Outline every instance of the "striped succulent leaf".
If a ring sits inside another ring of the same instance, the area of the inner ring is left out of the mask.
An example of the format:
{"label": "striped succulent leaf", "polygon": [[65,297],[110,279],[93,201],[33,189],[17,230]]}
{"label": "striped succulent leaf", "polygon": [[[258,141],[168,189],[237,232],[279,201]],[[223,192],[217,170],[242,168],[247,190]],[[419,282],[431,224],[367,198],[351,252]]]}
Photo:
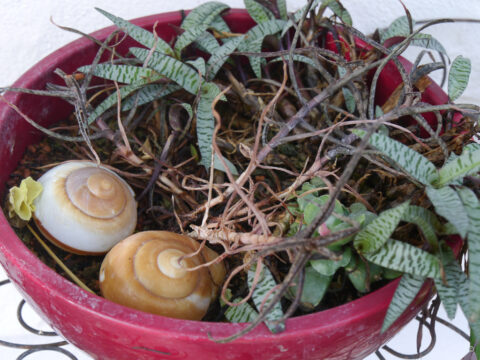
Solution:
{"label": "striped succulent leaf", "polygon": [[287,20],[288,18],[288,14],[287,9],[286,0],[277,0],[277,7],[279,11],[281,19]]}
{"label": "striped succulent leaf", "polygon": [[423,277],[408,274],[404,274],[401,279],[392,299],[386,314],[382,327],[381,332],[385,332],[400,316],[407,308],[415,298],[422,286],[425,280]]}
{"label": "striped succulent leaf", "polygon": [[480,149],[472,152],[470,151],[465,151],[459,156],[452,160],[447,162],[439,171],[439,176],[437,180],[432,184],[437,187],[441,187],[449,184],[466,176],[474,174],[480,171]]}
{"label": "striped succulent leaf", "polygon": [[[309,57],[298,54],[293,54],[292,57],[294,62],[301,62],[310,66],[311,66],[317,70],[321,71],[317,63],[316,63],[310,58]],[[281,57],[274,58],[269,62],[280,62],[284,60],[284,59],[289,59],[288,55],[283,58]]]}
{"label": "striped succulent leaf", "polygon": [[[263,308],[268,307],[275,294],[274,289],[277,285],[274,278],[269,269],[264,265],[260,273],[260,277],[252,295],[253,302],[259,311]],[[285,327],[283,323],[275,324],[275,322],[281,319],[284,314],[280,302],[278,302],[270,312],[266,314],[266,319],[265,323],[270,330],[274,333],[283,331]],[[248,272],[247,279],[248,277],[248,284],[250,288],[252,288],[255,275],[255,267],[252,267]]]}
{"label": "striped succulent leaf", "polygon": [[201,50],[207,53],[212,55],[219,51],[220,46],[217,40],[214,35],[213,35],[209,32],[205,32],[197,38],[195,42],[196,46]]}
{"label": "striped succulent leaf", "polygon": [[207,63],[207,80],[209,81],[213,80],[220,69],[224,64],[228,58],[237,48],[244,40],[244,36],[240,36],[234,38],[230,41],[224,44],[220,47],[212,54]]}
{"label": "striped succulent leaf", "polygon": [[[438,175],[435,165],[426,158],[414,150],[403,144],[387,136],[376,133],[370,137],[369,142],[371,145],[375,147],[414,178],[421,183],[428,186],[435,180],[437,179]],[[362,137],[367,133],[363,130],[357,129],[353,129],[352,132],[358,136]]]}
{"label": "striped succulent leaf", "polygon": [[322,2],[322,6],[326,6],[327,7],[344,23],[350,26],[352,26],[352,18],[350,14],[343,5],[339,1],[335,0],[325,0],[323,1]]}
{"label": "striped succulent leaf", "polygon": [[[276,19],[265,22],[263,22],[255,26],[247,32],[246,36],[246,40],[239,45],[239,50],[243,52],[254,52],[258,53],[261,52],[263,40],[268,35],[273,35],[281,31],[285,24],[285,20],[278,20]],[[251,56],[249,58],[250,64],[255,74],[259,78],[261,78],[261,68],[262,58],[258,57]]]}
{"label": "striped succulent leaf", "polygon": [[383,212],[356,235],[353,243],[358,252],[366,254],[372,254],[381,248],[388,240],[398,225],[404,213],[410,204],[406,202],[396,207]]}
{"label": "striped succulent leaf", "polygon": [[164,97],[172,93],[181,89],[181,87],[177,84],[171,83],[169,84],[148,84],[143,86],[133,95],[129,97],[124,101],[122,103],[122,110],[125,111],[129,110],[135,106],[139,106]]}
{"label": "striped succulent leaf", "polygon": [[435,279],[435,286],[448,316],[451,320],[455,317],[457,306],[459,299],[460,282],[462,281],[462,275],[465,275],[460,266],[456,261],[452,252],[450,249],[446,249],[443,258],[443,265],[446,283],[444,283],[443,279]]}
{"label": "striped succulent leaf", "polygon": [[443,230],[443,226],[433,212],[429,210],[419,206],[410,205],[405,211],[402,216],[401,220],[407,222],[415,224],[422,232],[429,244],[432,250],[435,251],[438,247],[438,239],[436,233],[439,232],[439,233]]}
{"label": "striped succulent leaf", "polygon": [[[342,91],[347,109],[351,114],[355,111],[356,103],[354,96],[351,91],[346,87],[342,87]],[[345,68],[340,66],[337,67],[340,76],[341,78],[345,76],[347,72]]]}
{"label": "striped succulent leaf", "polygon": [[[230,306],[225,312],[225,318],[232,323],[245,323],[254,321],[258,317],[258,313],[255,310],[249,303],[244,303],[236,306]],[[238,303],[240,300],[234,300],[233,303]]]}
{"label": "striped succulent leaf", "polygon": [[[221,16],[217,16],[211,23],[211,28],[221,33],[227,34],[231,33],[231,31],[228,25],[225,21]],[[224,39],[224,41],[225,41],[229,39]]]}
{"label": "striped succulent leaf", "polygon": [[[306,9],[307,5],[304,6],[293,13],[293,18],[295,22],[296,23],[297,23],[301,20],[302,16]],[[283,37],[288,30],[293,26],[293,24],[292,20],[288,20],[285,24],[284,28],[282,30],[281,36]],[[314,0],[310,8],[310,10],[312,10],[316,8],[323,0]]]}
{"label": "striped succulent leaf", "polygon": [[[87,122],[89,124],[93,123],[96,119],[113,106],[118,103],[118,95],[116,91],[110,95],[104,100],[90,113],[88,117]],[[120,98],[122,99],[144,86],[144,84],[135,84],[133,85],[127,85],[120,88]]]}
{"label": "striped succulent leaf", "polygon": [[[379,31],[380,35],[380,40],[382,43],[391,38],[400,36],[405,37],[410,34],[410,30],[409,21],[407,16],[401,16],[393,21],[388,28]],[[412,19],[412,25],[415,26],[415,23]]]}
{"label": "striped succulent leaf", "polygon": [[469,228],[469,218],[466,210],[457,192],[452,188],[448,186],[442,187],[438,189],[428,186],[427,185],[426,192],[428,197],[434,206],[436,213],[449,220],[456,228],[459,234],[464,239]]}
{"label": "striped succulent leaf", "polygon": [[204,76],[206,72],[206,66],[204,58],[200,57],[193,60],[189,60],[185,62],[190,65],[194,68]]}
{"label": "striped succulent leaf", "polygon": [[[212,110],[212,104],[215,98],[220,92],[220,91],[217,85],[213,83],[203,83],[201,92],[196,111],[197,121],[197,133],[198,143],[201,155],[201,163],[206,169],[210,169],[211,163],[212,149],[213,133],[215,125],[215,119]],[[225,169],[222,163],[215,153],[214,162],[214,168],[225,172]],[[231,173],[238,176],[238,171],[232,163],[228,159],[224,159]]]}
{"label": "striped succulent leaf", "polygon": [[[197,27],[204,24],[210,25],[211,22],[215,21],[215,26],[220,26],[224,27],[218,19],[217,16],[219,14],[223,11],[229,8],[228,5],[224,4],[220,2],[211,1],[202,4],[198,6],[190,11],[181,24],[181,28],[186,30]],[[216,16],[212,17],[211,14],[216,13]]]}
{"label": "striped succulent leaf", "polygon": [[423,277],[440,278],[440,262],[438,258],[431,254],[407,243],[400,241],[389,239],[378,251],[372,254],[368,253],[364,254],[366,259],[378,265],[391,269],[414,275]]}
{"label": "striped succulent leaf", "polygon": [[351,260],[352,253],[350,248],[348,248],[342,253],[340,260],[323,259],[315,260],[311,260],[310,263],[313,269],[319,273],[325,276],[330,276],[334,275],[337,270],[341,267],[347,266]]}
{"label": "striped succulent leaf", "polygon": [[458,192],[467,211],[470,222],[468,230],[468,250],[469,260],[468,264],[469,276],[469,313],[468,317],[470,322],[478,322],[480,319],[480,301],[477,300],[480,298],[480,203],[473,192],[468,189],[459,189]]}
{"label": "striped succulent leaf", "polygon": [[152,33],[121,18],[113,15],[101,9],[97,8],[95,9],[105,16],[126,33],[141,44],[145,46],[150,49],[155,46],[155,50],[165,54],[174,56],[174,52],[170,46],[167,42],[160,38],[156,38]]}
{"label": "striped succulent leaf", "polygon": [[437,51],[445,55],[447,55],[447,51],[446,50],[440,42],[431,35],[429,34],[417,33],[413,38],[410,44],[414,46],[416,46],[420,47]]}
{"label": "striped succulent leaf", "polygon": [[471,60],[460,55],[453,60],[449,73],[448,78],[448,94],[451,100],[452,101],[456,100],[463,93],[467,86],[471,70]]}
{"label": "striped succulent leaf", "polygon": [[223,4],[221,5],[217,5],[207,14],[203,14],[206,16],[198,17],[197,19],[198,23],[194,26],[184,27],[182,26],[185,30],[176,40],[174,49],[177,56],[179,56],[182,50],[196,40],[209,28],[212,21],[222,12],[229,8],[227,5]]}
{"label": "striped succulent leaf", "polygon": [[254,0],[244,0],[244,5],[252,19],[258,24],[264,22],[275,19],[275,17],[271,11],[260,4]]}
{"label": "striped succulent leaf", "polygon": [[195,95],[196,95],[200,87],[201,79],[196,71],[189,66],[178,60],[169,56],[155,52],[151,54],[146,49],[136,48],[130,48],[130,52],[136,57],[142,61],[146,61],[150,54],[148,66],[152,68],[159,73],[164,76],[182,86],[187,91]]}
{"label": "striped succulent leaf", "polygon": [[[134,84],[151,82],[159,80],[162,77],[152,69],[139,66],[107,64],[97,64],[93,69],[93,75],[102,78],[126,84]],[[83,73],[89,72],[92,66],[83,66],[76,70]]]}

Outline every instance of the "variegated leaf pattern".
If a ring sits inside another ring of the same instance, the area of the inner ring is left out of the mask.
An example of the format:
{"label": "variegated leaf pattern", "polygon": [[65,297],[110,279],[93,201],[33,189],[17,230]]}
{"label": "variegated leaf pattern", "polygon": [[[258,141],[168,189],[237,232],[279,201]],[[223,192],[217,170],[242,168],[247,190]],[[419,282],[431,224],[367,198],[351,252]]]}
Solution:
{"label": "variegated leaf pattern", "polygon": [[[368,142],[379,150],[396,164],[422,184],[428,185],[438,178],[438,174],[435,165],[426,158],[414,150],[403,144],[395,140],[381,134],[375,133],[370,138]],[[362,137],[367,133],[363,130],[355,129],[351,131],[358,136]]]}
{"label": "variegated leaf pattern", "polygon": [[196,19],[200,22],[193,26],[185,27],[181,26],[186,30],[176,39],[174,50],[178,57],[181,52],[185,47],[189,45],[197,39],[210,27],[210,23],[222,12],[229,8],[227,5],[223,4],[224,5],[218,5],[213,8],[210,13],[206,14],[201,18]]}
{"label": "variegated leaf pattern", "polygon": [[[246,40],[239,45],[239,50],[243,52],[255,52],[257,53],[261,51],[264,38],[268,35],[273,35],[281,31],[285,24],[285,20],[272,20],[265,22],[261,23],[255,26],[247,32],[246,36]],[[255,74],[259,78],[261,78],[261,68],[262,58],[258,57],[251,56],[249,58],[250,64]]]}
{"label": "variegated leaf pattern", "polygon": [[378,251],[372,254],[368,253],[364,255],[366,259],[378,265],[391,269],[414,275],[423,277],[440,278],[440,262],[438,258],[431,254],[407,243],[397,240],[389,239]]}
{"label": "variegated leaf pattern", "polygon": [[115,25],[121,29],[131,37],[143,45],[150,49],[155,46],[155,50],[165,54],[174,56],[174,51],[167,42],[160,38],[155,38],[153,34],[148,31],[125,20],[119,17],[113,15],[101,9],[97,8],[95,9],[112,21]]}
{"label": "variegated leaf pattern", "polygon": [[325,0],[322,2],[322,6],[326,6],[331,9],[334,14],[344,23],[350,26],[352,26],[352,18],[350,14],[346,9],[339,1],[335,0]]}
{"label": "variegated leaf pattern", "polygon": [[[215,12],[217,12],[217,15],[228,8],[227,5],[220,2],[211,1],[202,4],[196,7],[190,11],[181,24],[181,28],[186,30],[192,28],[198,27],[198,26],[203,24],[208,23],[209,26],[213,20],[217,27],[221,22],[217,17],[211,18],[210,15]],[[218,9],[222,9],[219,13]]]}
{"label": "variegated leaf pattern", "polygon": [[[150,55],[149,61],[147,65],[155,70],[162,75],[182,86],[187,91],[195,95],[198,93],[201,80],[199,74],[189,66],[178,60],[169,56],[155,52]],[[130,52],[136,57],[142,61],[145,61],[149,55],[149,50],[138,48],[130,48]]]}
{"label": "variegated leaf pattern", "polygon": [[444,283],[443,279],[435,279],[435,285],[449,319],[453,320],[455,316],[458,302],[459,302],[459,290],[461,278],[461,274],[464,274],[460,266],[456,261],[452,252],[450,249],[445,249],[442,259],[446,283]]}
{"label": "variegated leaf pattern", "polygon": [[[310,58],[309,57],[297,54],[293,54],[292,59],[293,57],[293,61],[300,62],[301,62],[310,66],[311,66],[317,70],[322,71],[319,68],[318,64],[316,63]],[[270,60],[272,61],[269,62],[279,62],[284,61],[284,58],[280,57]],[[285,59],[289,59],[289,55],[285,56]]]}
{"label": "variegated leaf pattern", "polygon": [[[349,112],[352,113],[355,111],[356,103],[354,96],[350,90],[346,87],[345,87],[341,89],[345,100],[345,104]],[[346,69],[340,66],[337,67],[340,76],[341,78],[345,76],[346,74]]]}
{"label": "variegated leaf pattern", "polygon": [[419,206],[410,205],[405,211],[402,216],[402,221],[413,223],[419,227],[426,239],[430,245],[432,251],[438,250],[438,239],[436,233],[443,231],[443,226],[433,212],[429,210]]}
{"label": "variegated leaf pattern", "polygon": [[450,161],[445,164],[439,171],[439,176],[437,180],[432,184],[438,187],[442,187],[451,183],[466,176],[474,174],[480,171],[480,149],[472,152],[468,151],[464,151],[461,155]]}
{"label": "variegated leaf pattern", "polygon": [[220,46],[217,40],[214,35],[213,35],[209,32],[205,32],[197,38],[195,42],[199,49],[207,53],[212,55],[214,54],[219,50]]}
{"label": "variegated leaf pattern", "polygon": [[467,211],[470,223],[468,229],[468,252],[469,260],[468,264],[469,276],[469,294],[468,298],[469,302],[469,315],[468,313],[469,322],[480,322],[480,236],[480,204],[474,193],[468,189],[459,189],[458,192]]}
{"label": "variegated leaf pattern", "polygon": [[435,39],[432,35],[420,33],[415,35],[414,36],[411,42],[411,45],[420,47],[428,49],[435,50],[445,55],[447,55],[447,51],[439,41]]}
{"label": "variegated leaf pattern", "polygon": [[230,41],[224,44],[216,51],[211,56],[208,60],[207,65],[207,80],[212,81],[220,69],[228,58],[244,40],[244,36],[240,36],[234,38]]}
{"label": "variegated leaf pattern", "polygon": [[355,248],[361,253],[368,253],[370,254],[375,252],[383,246],[388,240],[398,225],[405,211],[409,206],[408,201],[396,207],[383,212],[369,224],[365,227],[355,236],[354,243]]}
{"label": "variegated leaf pattern", "polygon": [[464,239],[469,228],[469,218],[466,210],[457,192],[453,188],[446,186],[438,189],[428,186],[427,185],[426,192],[428,197],[434,206],[437,213],[450,221],[456,228],[461,237]]}
{"label": "variegated leaf pattern", "polygon": [[[225,311],[225,315],[226,319],[232,323],[245,323],[254,321],[258,316],[258,314],[252,306],[248,303],[244,303],[236,306],[229,306],[227,310]],[[240,301],[235,299],[234,303],[238,303]]]}
{"label": "variegated leaf pattern", "polygon": [[258,24],[264,22],[275,19],[274,15],[273,15],[269,9],[265,8],[265,7],[254,0],[244,0],[244,5],[252,19]]}
{"label": "variegated leaf pattern", "polygon": [[287,20],[288,19],[288,15],[287,8],[286,0],[277,0],[277,7],[279,11],[281,19]]}
{"label": "variegated leaf pattern", "polygon": [[[206,169],[210,169],[212,152],[213,133],[215,125],[215,119],[212,110],[212,104],[214,99],[220,92],[220,91],[217,85],[213,83],[203,83],[201,92],[196,111],[197,123],[197,133],[198,143],[201,155],[201,163]],[[225,172],[225,168],[219,158],[215,153],[214,162],[214,168]],[[224,158],[225,161],[229,169],[233,175],[238,175],[238,171],[232,163],[228,159]]]}
{"label": "variegated leaf pattern", "polygon": [[195,68],[198,72],[204,76],[206,72],[206,68],[205,59],[201,57],[198,58],[194,60],[189,60],[185,62]]}
{"label": "variegated leaf pattern", "polygon": [[161,98],[181,89],[181,87],[177,84],[172,83],[168,84],[148,84],[143,86],[133,95],[127,98],[126,100],[122,102],[122,110],[125,111],[129,110],[135,106],[139,106]]}
{"label": "variegated leaf pattern", "polygon": [[386,316],[385,316],[381,331],[383,333],[396,321],[412,302],[415,298],[422,286],[425,280],[422,276],[416,276],[408,274],[404,274],[401,279],[388,308]]}
{"label": "variegated leaf pattern", "polygon": [[[118,103],[118,96],[117,92],[114,92],[104,100],[90,113],[88,117],[87,122],[89,124],[93,123],[96,119],[113,106]],[[144,84],[136,84],[134,85],[127,85],[120,88],[120,98],[122,99],[144,86]]]}
{"label": "variegated leaf pattern", "polygon": [[[231,33],[231,31],[228,25],[225,21],[221,16],[217,16],[211,23],[211,28],[221,33],[227,34]],[[222,40],[225,41],[223,42],[228,41],[228,38],[226,38]]]}
{"label": "variegated leaf pattern", "polygon": [[[262,307],[264,308],[269,306],[271,301],[275,294],[275,291],[272,291],[277,285],[274,278],[269,269],[263,265],[258,282],[253,292],[252,297],[254,304],[260,312]],[[284,316],[280,302],[278,302],[269,313],[266,314],[266,319],[265,323],[273,333],[275,333],[283,331],[285,327],[283,323],[274,324]],[[248,277],[248,284],[250,288],[252,287],[255,275],[255,267],[252,267],[248,272],[247,279]]]}
{"label": "variegated leaf pattern", "polygon": [[[293,18],[296,24],[297,23],[301,20],[302,16],[306,9],[307,5],[306,5],[294,12],[293,17]],[[288,20],[285,24],[284,28],[282,30],[281,36],[283,37],[288,30],[293,26],[293,24],[292,20]],[[312,10],[316,8],[323,0],[314,0],[311,6],[310,10]]]}
{"label": "variegated leaf pattern", "polygon": [[448,94],[451,100],[453,101],[460,97],[466,88],[467,87],[471,70],[471,60],[460,55],[453,60],[449,73],[448,78]]}
{"label": "variegated leaf pattern", "polygon": [[[119,82],[125,84],[134,84],[151,82],[159,80],[161,77],[153,69],[130,65],[101,64],[99,64],[93,68],[93,75],[101,78]],[[90,71],[91,66],[83,66],[76,70],[85,73]]]}
{"label": "variegated leaf pattern", "polygon": [[[379,31],[380,35],[380,40],[382,43],[388,39],[393,37],[404,36],[404,37],[408,36],[410,32],[409,21],[407,16],[401,16],[392,22],[387,29],[381,30]],[[412,25],[415,26],[413,19],[412,21]]]}

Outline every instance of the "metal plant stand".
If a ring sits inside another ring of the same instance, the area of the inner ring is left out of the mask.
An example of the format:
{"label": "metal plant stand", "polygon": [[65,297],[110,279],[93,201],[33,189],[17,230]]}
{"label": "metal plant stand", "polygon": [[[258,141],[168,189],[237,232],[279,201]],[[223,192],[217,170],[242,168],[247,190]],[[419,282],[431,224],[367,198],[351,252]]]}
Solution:
{"label": "metal plant stand", "polygon": [[[55,357],[50,353],[46,359],[61,359],[84,360],[90,359],[90,357],[72,346],[53,331],[39,330],[28,324],[24,316],[25,300],[21,299],[15,309],[15,304],[11,304],[11,299],[0,295],[0,307],[4,308],[5,306],[12,307],[11,312],[16,311],[17,320],[26,334],[35,334],[35,343],[29,344],[3,340],[10,334],[1,331],[4,326],[0,328],[0,359],[6,359],[2,354],[2,347],[18,350],[15,359],[19,360],[24,359],[28,359],[31,354],[42,352],[56,352]],[[434,350],[437,338],[435,331],[436,326],[445,326],[451,331],[456,333],[465,339],[467,350],[468,346],[469,336],[462,330],[436,315],[439,307],[438,301],[434,300],[431,304],[429,308],[416,318],[420,326],[416,337],[421,339],[425,330],[429,332],[430,342],[426,348],[417,354],[406,354],[387,345],[383,346],[375,352],[376,357],[381,360],[400,359],[422,359]],[[7,286],[12,286],[9,279],[0,280],[0,292]],[[13,357],[9,357],[8,359],[14,359]],[[59,338],[56,342],[55,337]]]}

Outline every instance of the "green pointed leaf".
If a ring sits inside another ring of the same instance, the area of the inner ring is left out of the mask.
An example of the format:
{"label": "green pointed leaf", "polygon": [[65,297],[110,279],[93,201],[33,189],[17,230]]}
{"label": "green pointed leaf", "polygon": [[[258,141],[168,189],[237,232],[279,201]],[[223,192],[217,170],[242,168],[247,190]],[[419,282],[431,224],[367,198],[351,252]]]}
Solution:
{"label": "green pointed leaf", "polygon": [[330,276],[334,275],[337,270],[341,267],[345,267],[350,262],[352,254],[351,249],[347,248],[341,256],[339,260],[323,259],[315,260],[311,260],[310,263],[313,269],[319,273],[325,276]]}
{"label": "green pointed leaf", "polygon": [[460,266],[456,261],[452,252],[450,249],[446,249],[442,260],[445,274],[446,285],[441,279],[435,279],[435,285],[446,312],[451,321],[455,316],[459,299],[459,291],[460,283],[463,272]]}
{"label": "green pointed leaf", "polygon": [[203,77],[206,73],[206,67],[205,60],[201,57],[200,57],[193,60],[186,61],[186,63],[190,65],[199,71],[202,75]]}
{"label": "green pointed leaf", "polygon": [[[427,186],[437,179],[438,176],[436,166],[426,158],[414,150],[403,144],[386,136],[376,133],[371,136],[369,140],[370,144],[375,147],[419,182]],[[351,131],[358,136],[362,137],[366,134],[365,130],[355,129]]]}
{"label": "green pointed leaf", "polygon": [[456,228],[461,237],[464,238],[469,227],[469,222],[468,215],[462,202],[457,192],[453,188],[446,186],[438,189],[428,186],[427,185],[426,190],[428,197],[434,206],[436,213],[449,220]]}
{"label": "green pointed leaf", "polygon": [[333,13],[344,23],[350,26],[352,26],[352,18],[350,14],[346,9],[339,1],[335,0],[325,0],[322,2],[322,6],[326,6],[331,9]]}
{"label": "green pointed leaf", "polygon": [[364,255],[366,259],[380,266],[414,275],[423,277],[440,278],[440,262],[438,258],[431,254],[407,243],[391,239],[390,238],[377,252],[372,254],[368,253]]}
{"label": "green pointed leaf", "polygon": [[364,228],[355,236],[354,243],[355,248],[361,253],[374,253],[386,243],[396,228],[409,204],[408,201],[396,207],[385,211],[380,214],[380,215]]}
{"label": "green pointed leaf", "polygon": [[[253,292],[252,297],[254,303],[258,310],[261,311],[261,307],[268,307],[276,292],[272,291],[277,285],[274,278],[269,269],[264,265],[261,271],[259,280]],[[265,323],[273,333],[284,331],[285,325],[282,323],[274,324],[274,322],[281,319],[284,316],[280,302],[278,302],[271,311],[267,314]],[[247,276],[248,280],[248,284],[251,289],[255,275],[255,267],[252,267],[248,272]]]}
{"label": "green pointed leaf", "polygon": [[[198,73],[189,66],[176,59],[154,51],[149,58],[148,66],[152,68],[162,75],[182,86],[187,91],[195,95],[197,94],[201,80]],[[130,48],[131,53],[142,61],[145,61],[149,55],[148,50],[139,48]]]}
{"label": "green pointed leaf", "polygon": [[[153,69],[130,65],[99,64],[93,68],[93,75],[102,78],[126,84],[134,84],[152,82],[159,80],[161,77]],[[82,66],[76,70],[85,73],[90,71],[91,66]]]}
{"label": "green pointed leaf", "polygon": [[213,80],[220,69],[231,54],[236,50],[240,43],[244,41],[244,36],[240,36],[234,38],[220,47],[212,54],[207,63],[207,78],[209,81]]}
{"label": "green pointed leaf", "polygon": [[[281,31],[285,24],[285,20],[278,20],[276,19],[265,22],[263,22],[255,26],[247,32],[246,36],[246,40],[239,45],[239,50],[243,52],[254,52],[258,53],[261,52],[263,40],[268,35],[273,35]],[[261,78],[261,68],[262,58],[250,56],[249,59],[252,68],[255,74],[259,78]]]}
{"label": "green pointed leaf", "polygon": [[148,84],[143,86],[133,95],[129,97],[124,101],[122,103],[122,111],[126,111],[129,110],[135,106],[139,106],[153,101],[164,97],[172,93],[181,89],[181,85],[170,83],[172,84]]}
{"label": "green pointed leaf", "polygon": [[[243,303],[243,304],[235,306],[230,306],[225,312],[225,316],[228,321],[232,323],[245,323],[252,322],[258,317],[258,313],[255,310],[251,305],[247,303]],[[237,303],[241,300],[237,299],[232,302]]]}
{"label": "green pointed leaf", "polygon": [[201,50],[207,53],[212,55],[219,51],[220,47],[220,46],[217,40],[214,35],[213,35],[209,32],[205,32],[199,36],[196,40],[195,43],[198,47]]}
{"label": "green pointed leaf", "polygon": [[218,15],[223,11],[229,8],[226,4],[219,2],[211,1],[202,4],[191,10],[185,18],[182,23],[181,28],[186,30],[187,29],[194,28],[206,23],[209,25],[214,21],[217,26],[222,26],[221,21],[219,21],[217,16],[212,18],[211,14],[215,13]]}
{"label": "green pointed leaf", "polygon": [[181,52],[185,47],[189,45],[197,39],[209,28],[212,21],[222,12],[229,8],[227,4],[216,3],[212,8],[209,13],[202,13],[202,16],[197,15],[195,19],[196,23],[194,26],[185,26],[185,21],[187,21],[188,15],[182,24],[182,28],[186,30],[176,39],[175,45],[175,53],[179,56]]}
{"label": "green pointed leaf", "polygon": [[131,37],[143,45],[150,49],[155,45],[156,51],[169,55],[174,55],[174,52],[167,42],[160,38],[156,39],[152,33],[121,18],[113,15],[99,8],[94,8],[98,11],[112,21],[115,25],[121,29]]}
{"label": "green pointed leaf", "polygon": [[351,262],[347,265],[346,270],[348,278],[356,289],[358,291],[362,293],[368,292],[370,289],[370,284],[375,281],[382,279],[382,268],[379,266],[368,261],[368,272],[366,262],[356,255],[355,257],[352,257]]}
{"label": "green pointed leaf", "polygon": [[419,227],[434,252],[438,247],[438,239],[435,232],[441,232],[443,226],[433,212],[430,211],[422,207],[410,205],[406,210],[403,215],[401,220],[407,222],[413,223]]}
{"label": "green pointed leaf", "polygon": [[258,24],[264,22],[275,19],[274,15],[273,15],[269,9],[265,8],[265,7],[254,0],[244,0],[244,5],[252,19]]}
{"label": "green pointed leaf", "polygon": [[[409,21],[407,16],[401,16],[392,22],[387,29],[381,30],[379,31],[380,35],[380,39],[381,43],[385,42],[388,39],[401,36],[404,37],[408,36],[410,33]],[[415,23],[412,25],[415,26]]]}
{"label": "green pointed leaf", "polygon": [[468,265],[469,279],[468,314],[469,322],[478,322],[480,318],[480,296],[480,204],[474,193],[469,189],[459,189],[458,192],[467,211],[469,219],[469,224],[467,237],[468,239],[468,252],[469,260]]}
{"label": "green pointed leaf", "polygon": [[[212,110],[212,104],[214,99],[220,92],[220,91],[217,85],[213,83],[203,83],[201,92],[196,112],[197,120],[197,135],[198,143],[201,155],[201,164],[205,166],[206,169],[210,169],[212,152],[213,133],[215,125],[215,119]],[[214,168],[225,172],[223,165],[218,156],[214,156]],[[238,175],[238,171],[232,163],[228,159],[224,159],[229,169],[233,175]]]}
{"label": "green pointed leaf", "polygon": [[417,276],[413,276],[408,274],[404,274],[401,279],[390,304],[382,326],[381,333],[383,333],[394,323],[413,301],[421,288],[425,280],[424,278]]}
{"label": "green pointed leaf", "polygon": [[[317,306],[318,306],[326,293],[331,282],[333,276],[325,276],[321,274],[314,270],[310,265],[305,268],[305,275],[301,298],[300,302],[302,306],[313,310]],[[297,289],[297,285],[295,285],[290,288],[288,293],[289,297],[293,299],[296,293]]]}
{"label": "green pointed leaf", "polygon": [[433,184],[438,187],[441,187],[463,178],[463,177],[474,174],[480,171],[480,149],[472,152],[468,151],[464,151],[461,156],[459,156],[452,160],[446,163],[439,171],[439,178]]}
{"label": "green pointed leaf", "polygon": [[435,50],[445,55],[447,55],[447,51],[446,50],[440,42],[431,35],[429,34],[417,33],[419,34],[414,35],[414,36],[410,44],[414,46],[416,46],[428,49]]}
{"label": "green pointed leaf", "polygon": [[[323,71],[319,67],[317,63],[315,62],[310,58],[309,57],[297,54],[293,54],[292,59],[293,57],[293,61],[300,62],[301,62],[310,66],[319,71]],[[270,61],[271,62],[283,62],[284,59],[288,59],[290,58],[288,55],[283,58],[281,57],[275,58]]]}
{"label": "green pointed leaf", "polygon": [[[345,87],[341,89],[345,100],[345,104],[349,112],[352,113],[355,111],[356,103],[354,96],[350,90],[346,87]],[[347,73],[346,69],[340,66],[337,67],[340,77],[344,77]]]}
{"label": "green pointed leaf", "polygon": [[[87,122],[89,124],[93,123],[96,119],[113,106],[118,103],[118,96],[116,90],[104,100],[95,108],[93,112],[90,113],[88,117]],[[143,86],[143,84],[137,84],[133,85],[127,85],[120,88],[120,98],[122,99],[126,97]]]}
{"label": "green pointed leaf", "polygon": [[453,60],[449,73],[448,78],[448,94],[451,100],[452,101],[456,100],[463,93],[467,86],[471,70],[471,60],[460,55]]}
{"label": "green pointed leaf", "polygon": [[281,19],[286,20],[288,19],[288,14],[287,9],[286,0],[277,0],[277,7],[279,11]]}

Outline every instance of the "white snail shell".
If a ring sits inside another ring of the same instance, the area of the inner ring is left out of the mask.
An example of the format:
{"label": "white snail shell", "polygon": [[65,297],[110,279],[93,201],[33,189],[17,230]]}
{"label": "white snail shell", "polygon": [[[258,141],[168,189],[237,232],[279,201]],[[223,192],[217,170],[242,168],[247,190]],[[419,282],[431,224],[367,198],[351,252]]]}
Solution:
{"label": "white snail shell", "polygon": [[34,202],[35,208],[34,219],[41,232],[52,242],[63,249],[80,254],[104,254],[118,242],[132,233],[135,229],[137,216],[137,207],[133,191],[127,183],[112,171],[89,161],[69,161],[50,169],[37,180],[44,186],[41,194]]}
{"label": "white snail shell", "polygon": [[225,276],[225,268],[222,262],[217,263],[191,271],[186,270],[214,259],[218,256],[213,250],[205,247],[197,254],[191,257],[180,258],[193,253],[199,249],[199,243],[189,237],[166,231],[144,231],[130,236],[113,247],[104,259],[100,271],[100,288],[103,296],[112,301],[133,308],[147,312],[170,317],[193,320],[200,320],[206,313],[211,302],[217,296],[217,291]]}

